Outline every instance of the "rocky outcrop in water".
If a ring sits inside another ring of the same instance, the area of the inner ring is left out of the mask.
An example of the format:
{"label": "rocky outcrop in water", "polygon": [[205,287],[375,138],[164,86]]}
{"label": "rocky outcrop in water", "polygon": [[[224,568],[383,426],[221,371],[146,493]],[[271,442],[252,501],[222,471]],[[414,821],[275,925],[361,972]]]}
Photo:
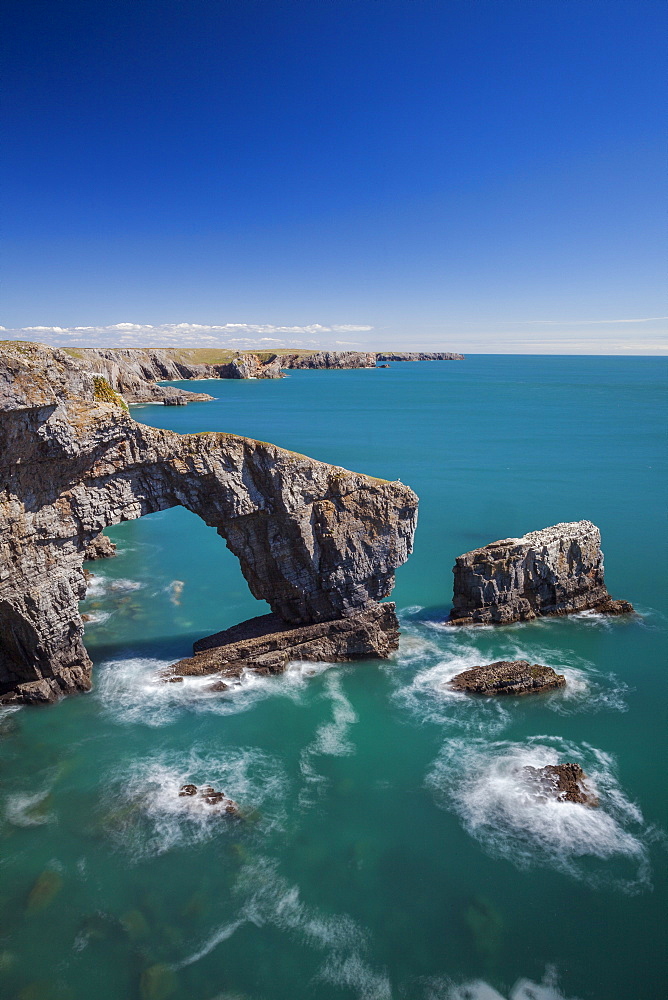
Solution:
{"label": "rocky outcrop in water", "polygon": [[87,544],[84,553],[84,558],[86,561],[112,557],[116,555],[116,546],[114,542],[104,534],[100,533]]}
{"label": "rocky outcrop in water", "polygon": [[501,540],[458,557],[454,569],[454,588],[453,607],[449,619],[451,624],[503,624],[551,615],[562,615],[591,609],[607,614],[620,614],[634,611],[630,603],[612,600],[605,587],[600,532],[589,520],[559,524],[515,538]]}
{"label": "rocky outcrop in water", "polygon": [[324,621],[301,625],[291,625],[273,614],[258,617],[194,643],[194,656],[175,663],[165,677],[169,682],[182,675],[201,675],[215,673],[226,679],[237,679],[247,669],[264,674],[282,673],[290,661],[299,660],[314,662],[340,662],[359,659],[387,658],[398,646],[399,633],[394,604],[371,602],[360,611],[351,612],[332,621]]}
{"label": "rocky outcrop in water", "polygon": [[339,369],[372,368],[376,366],[376,355],[372,352],[344,351],[345,352],[324,351],[305,354],[283,355],[280,359],[281,367],[285,369]]}
{"label": "rocky outcrop in water", "polygon": [[330,622],[366,608],[391,593],[395,570],[411,553],[418,499],[407,486],[356,474],[264,443],[225,433],[179,434],[142,425],[131,419],[124,402],[99,375],[92,374],[63,352],[40,345],[10,343],[0,350],[0,698],[44,702],[90,686],[91,663],[82,642],[83,626],[77,605],[87,592],[83,564],[87,548],[106,526],[181,504],[215,528],[238,559],[253,595],[268,602],[274,613],[291,625]]}
{"label": "rocky outcrop in water", "polygon": [[439,361],[446,360],[465,360],[465,355],[447,352],[396,352],[392,353],[376,353],[376,360],[380,362],[394,361],[396,362],[407,361],[420,361],[435,360]]}
{"label": "rocky outcrop in water", "polygon": [[552,668],[543,665],[533,664],[525,660],[518,661],[497,661],[487,665],[473,667],[455,676],[449,684],[453,689],[483,695],[521,695],[542,692],[564,686],[566,682],[565,677],[556,673]]}
{"label": "rocky outcrop in water", "polygon": [[215,790],[212,786],[205,785],[199,788],[193,784],[182,785],[179,791],[179,797],[192,799],[198,804],[202,803],[211,808],[211,811],[224,815],[233,816],[238,816],[240,812],[238,803],[226,796],[224,792]]}
{"label": "rocky outcrop in water", "polygon": [[599,799],[586,787],[586,775],[580,765],[573,763],[564,763],[556,765],[547,765],[541,768],[526,766],[524,772],[539,798],[582,804],[591,807],[599,806]]}

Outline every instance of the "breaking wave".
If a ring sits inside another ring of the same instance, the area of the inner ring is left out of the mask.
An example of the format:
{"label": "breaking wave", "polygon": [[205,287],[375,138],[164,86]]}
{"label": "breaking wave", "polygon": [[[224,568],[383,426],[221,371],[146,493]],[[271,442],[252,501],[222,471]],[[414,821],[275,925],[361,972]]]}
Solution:
{"label": "breaking wave", "polygon": [[[178,846],[189,846],[235,830],[238,836],[240,822],[247,830],[249,822],[264,835],[284,825],[287,782],[281,763],[258,749],[227,749],[218,755],[193,751],[188,755],[172,752],[137,761],[126,771],[112,779],[111,807],[104,815],[103,823],[118,846],[131,854],[134,860],[164,853]],[[182,797],[178,794],[181,786],[188,783],[209,784],[237,802],[244,818],[237,820],[213,811],[199,796]]]}
{"label": "breaking wave", "polygon": [[331,701],[332,713],[332,721],[321,724],[317,730],[314,739],[300,753],[300,772],[305,782],[305,787],[300,791],[299,802],[301,808],[308,808],[313,804],[314,798],[323,794],[327,786],[327,779],[319,773],[316,766],[317,758],[324,756],[348,756],[354,754],[356,748],[350,737],[350,727],[358,722],[358,717],[342,689],[341,673],[338,671],[327,676],[323,696]]}
{"label": "breaking wave", "polygon": [[212,684],[217,679],[215,675],[199,676],[185,676],[181,683],[165,683],[161,675],[172,662],[143,657],[131,657],[105,662],[96,668],[95,680],[96,684],[95,693],[107,714],[119,723],[138,723],[157,727],[171,723],[185,711],[223,715],[231,715],[248,710],[258,702],[272,696],[282,696],[298,702],[302,696],[310,679],[328,669],[332,665],[298,662],[291,663],[283,674],[276,676],[264,676],[252,671],[246,671],[238,681],[230,681],[228,689],[222,692],[213,690]]}
{"label": "breaking wave", "polygon": [[28,827],[39,826],[54,822],[57,817],[49,810],[50,798],[50,789],[30,793],[16,793],[9,796],[5,808],[5,817],[10,824],[17,827]]}
{"label": "breaking wave", "polygon": [[540,984],[523,977],[517,981],[508,994],[502,994],[483,980],[475,980],[457,985],[445,982],[433,983],[425,995],[425,1000],[578,1000],[574,997],[567,998],[559,989],[556,972],[553,968],[548,968]]}
{"label": "breaking wave", "polygon": [[[630,892],[646,887],[649,879],[649,866],[645,841],[648,833],[639,808],[625,797],[616,779],[614,761],[610,756],[586,744],[578,746],[560,738],[542,736],[519,743],[453,739],[447,742],[428,775],[427,782],[438,804],[457,813],[468,833],[478,840],[489,854],[504,858],[521,868],[546,865],[593,883],[606,882]],[[542,798],[526,780],[523,768],[531,766],[536,768],[565,761],[579,762],[588,776],[588,784],[600,800],[600,808]]]}
{"label": "breaking wave", "polygon": [[555,650],[539,643],[525,644],[527,633],[495,632],[493,650],[484,651],[486,643],[476,642],[477,630],[454,630],[449,626],[433,629],[438,624],[411,619],[405,620],[402,612],[402,636],[389,673],[397,684],[394,699],[421,721],[447,725],[466,730],[498,734],[508,725],[516,708],[515,699],[481,698],[452,690],[448,684],[459,672],[497,660],[527,660],[549,666],[566,677],[566,687],[530,697],[528,704],[535,703],[561,714],[604,711],[627,711],[626,698],[629,688],[614,675],[601,672],[589,662],[568,649]]}
{"label": "breaking wave", "polygon": [[86,592],[86,600],[91,599],[99,599],[109,594],[129,593],[141,589],[145,586],[143,582],[130,579],[121,578],[117,579],[106,577],[99,574],[92,574],[88,581]]}

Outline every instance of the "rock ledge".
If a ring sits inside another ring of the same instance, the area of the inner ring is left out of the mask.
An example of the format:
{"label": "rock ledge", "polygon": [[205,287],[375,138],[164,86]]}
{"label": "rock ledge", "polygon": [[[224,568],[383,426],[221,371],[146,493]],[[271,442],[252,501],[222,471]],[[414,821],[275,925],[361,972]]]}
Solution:
{"label": "rock ledge", "polygon": [[333,620],[301,625],[290,625],[275,614],[260,616],[198,641],[194,645],[194,656],[174,663],[163,677],[169,682],[179,676],[217,674],[224,678],[236,679],[247,669],[263,674],[280,674],[293,659],[315,662],[344,662],[359,659],[387,658],[398,646],[399,632],[394,603],[371,603],[362,610]]}

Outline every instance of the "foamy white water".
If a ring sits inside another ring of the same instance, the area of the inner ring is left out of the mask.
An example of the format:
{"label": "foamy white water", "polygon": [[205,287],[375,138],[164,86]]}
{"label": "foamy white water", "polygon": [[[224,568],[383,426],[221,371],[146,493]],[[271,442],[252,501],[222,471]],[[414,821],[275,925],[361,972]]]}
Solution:
{"label": "foamy white water", "polygon": [[[626,798],[618,784],[612,757],[588,745],[577,746],[557,737],[537,737],[521,743],[458,739],[447,740],[426,781],[439,804],[456,812],[467,831],[479,841],[489,853],[505,858],[519,867],[549,865],[579,877],[596,879],[605,875],[605,868],[593,871],[582,866],[580,859],[623,860],[630,863],[630,872],[617,881],[621,888],[634,889],[645,883],[647,862],[643,817],[637,806]],[[523,772],[527,765],[536,768],[567,761],[579,762],[587,775],[589,788],[600,798],[600,808],[542,798]]]}

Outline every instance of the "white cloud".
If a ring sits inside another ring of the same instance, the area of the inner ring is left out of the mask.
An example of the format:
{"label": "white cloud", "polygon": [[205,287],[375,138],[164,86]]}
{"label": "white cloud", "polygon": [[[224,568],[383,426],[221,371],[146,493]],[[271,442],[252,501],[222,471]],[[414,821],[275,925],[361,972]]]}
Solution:
{"label": "white cloud", "polygon": [[[288,325],[235,322],[208,324],[183,321],[159,324],[124,322],[107,325],[49,326],[43,325],[10,329],[0,327],[4,339],[41,341],[55,346],[228,348],[235,350],[272,349],[337,350],[449,350],[473,354],[615,354],[626,355],[643,354],[660,355],[666,353],[666,340],[661,336],[662,316],[640,319],[568,321],[540,320],[529,322],[501,319],[493,325],[470,319],[457,323],[451,320],[426,327],[419,322],[402,324],[401,328],[379,327],[363,324],[322,324]],[[355,342],[349,338],[351,334],[359,335]]]}
{"label": "white cloud", "polygon": [[548,320],[541,320],[525,321],[525,323],[533,323],[545,325],[562,326],[600,325],[617,324],[631,324],[656,322],[668,320],[668,316],[660,316],[658,317],[649,317],[629,319],[613,319],[581,320],[562,321]]}
{"label": "white cloud", "polygon": [[39,340],[54,346],[67,346],[73,342],[80,346],[178,346],[193,347],[204,346],[236,349],[267,348],[306,348],[333,347],[335,342],[329,339],[329,335],[341,332],[367,332],[374,329],[368,325],[328,325],[317,323],[301,325],[258,324],[238,322],[228,322],[215,325],[184,322],[161,324],[142,324],[126,321],[103,326],[83,325],[68,327],[39,325],[12,329],[0,328],[13,339]]}

